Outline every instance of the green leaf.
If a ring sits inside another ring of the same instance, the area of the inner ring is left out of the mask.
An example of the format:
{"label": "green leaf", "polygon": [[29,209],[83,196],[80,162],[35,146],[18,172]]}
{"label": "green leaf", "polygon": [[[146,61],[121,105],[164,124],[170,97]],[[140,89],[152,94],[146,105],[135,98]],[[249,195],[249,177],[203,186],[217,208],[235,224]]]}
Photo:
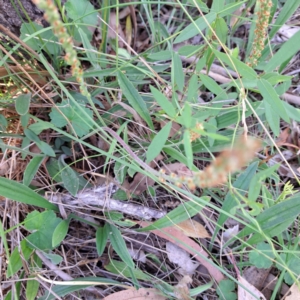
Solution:
{"label": "green leaf", "polygon": [[[288,270],[291,272],[293,272],[295,277],[296,277],[297,279],[300,274],[300,258],[291,253],[292,254],[282,253],[280,255],[280,263],[277,263],[276,266],[280,271]],[[295,281],[292,277],[289,272],[286,272],[284,276],[284,281],[289,285],[291,285],[295,283]],[[282,263],[283,262],[285,262],[286,267],[285,265],[283,268]],[[297,249],[296,253],[299,253],[299,249]]]}
{"label": "green leaf", "polygon": [[176,112],[174,107],[172,103],[159,91],[157,89],[150,85],[150,89],[155,99],[163,110],[164,110],[166,114],[172,118],[173,118],[176,116]]}
{"label": "green leaf", "polygon": [[119,85],[122,91],[129,102],[130,104],[135,110],[145,121],[152,130],[154,130],[154,127],[148,110],[144,100],[142,98],[133,85],[128,79],[122,72],[118,71],[118,73],[117,73]]}
{"label": "green leaf", "polygon": [[219,13],[224,7],[224,0],[214,0],[212,3],[211,10],[217,13]]}
{"label": "green leaf", "polygon": [[[216,34],[220,40],[223,44],[226,43],[226,40],[228,36],[228,27],[224,19],[219,17],[215,20],[215,30]],[[218,42],[219,44],[219,41]]]}
{"label": "green leaf", "polygon": [[174,44],[183,42],[184,41],[191,38],[200,33],[209,25],[206,24],[212,24],[212,23],[216,18],[217,14],[215,12],[211,12],[205,15],[205,19],[202,17],[201,17],[194,22],[187,26],[177,37],[174,42]]}
{"label": "green leaf", "polygon": [[[82,105],[78,107],[74,105],[71,105],[70,101],[64,100],[59,104],[57,104],[57,108],[53,107],[49,115],[53,124],[58,127],[61,128],[67,125],[69,120],[71,124],[73,129],[78,136],[81,137],[87,134],[93,126],[93,114],[92,110]],[[88,115],[88,117],[84,116]]]}
{"label": "green leaf", "polygon": [[184,85],[184,74],[182,64],[182,62],[178,54],[177,53],[173,53],[172,60],[171,76],[172,80],[172,88],[173,86],[175,90],[179,90],[181,92],[183,91]]}
{"label": "green leaf", "polygon": [[[62,178],[61,170],[59,166],[58,160],[52,158],[47,162],[46,167],[48,172],[52,179],[53,180],[60,183],[63,181]],[[92,187],[92,185],[83,177],[73,170],[75,173],[79,181],[79,190],[86,188]]]}
{"label": "green leaf", "polygon": [[289,123],[290,123],[290,120],[288,115],[282,102],[278,96],[276,92],[269,82],[263,79],[261,79],[257,81],[257,85],[260,92],[264,99],[265,102],[266,100],[270,106],[277,112],[282,119]]}
{"label": "green leaf", "polygon": [[193,152],[191,144],[191,140],[190,133],[188,130],[185,130],[183,140],[184,145],[185,153],[187,160],[187,165],[189,169],[191,169],[193,165]]}
{"label": "green leaf", "polygon": [[23,40],[29,36],[30,36],[39,31],[41,31],[39,34],[26,41],[26,44],[35,51],[40,52],[43,50],[47,52],[52,55],[59,55],[61,51],[61,48],[59,44],[58,45],[58,40],[51,29],[49,28],[45,29],[40,25],[34,22],[30,22],[30,24],[28,23],[23,23],[20,30],[21,34],[20,38]]}
{"label": "green leaf", "polygon": [[204,74],[201,74],[199,75],[202,82],[206,88],[217,96],[219,97],[223,97],[223,99],[227,99],[228,98],[226,94],[225,90],[222,89],[219,84],[217,84],[215,80],[214,80],[208,76]]}
{"label": "green leaf", "polygon": [[53,264],[57,265],[61,263],[63,259],[61,256],[56,254],[43,252],[43,255],[50,260]]}
{"label": "green leaf", "polygon": [[107,243],[109,232],[109,228],[107,224],[107,223],[103,226],[105,227],[99,227],[96,232],[96,247],[98,256],[101,257],[104,251],[105,247]]}
{"label": "green leaf", "polygon": [[111,224],[109,224],[109,237],[113,248],[122,260],[127,266],[133,269],[135,265],[129,253],[125,242],[120,232],[117,227]]}
{"label": "green leaf", "polygon": [[25,186],[29,186],[32,180],[36,174],[40,166],[44,160],[44,157],[33,157],[30,161],[25,170],[23,178],[23,183]]}
{"label": "green leaf", "polygon": [[249,254],[249,262],[254,266],[258,268],[262,268],[267,269],[271,267],[273,263],[273,259],[275,256],[270,245],[264,242],[263,242],[256,245],[256,249],[251,250]]}
{"label": "green leaf", "polygon": [[160,229],[172,226],[193,217],[203,209],[205,205],[205,202],[209,202],[210,198],[206,196],[199,198],[192,201],[182,203],[178,207],[174,209],[165,216],[162,218],[156,221],[152,224],[144,228],[137,229],[138,232],[141,232],[153,230]]}
{"label": "green leaf", "polygon": [[61,219],[56,217],[55,213],[52,211],[47,211],[40,213],[37,211],[33,211],[26,216],[25,223],[25,228],[30,231],[35,231],[27,237],[27,245],[33,249],[44,250],[48,250],[53,249],[52,242],[53,234],[55,229],[61,221]]}
{"label": "green leaf", "polygon": [[59,158],[58,163],[58,165],[60,169],[61,173],[61,177],[64,184],[64,187],[68,190],[71,195],[76,196],[77,193],[79,189],[79,179],[76,173],[70,166],[65,163],[64,159],[65,155],[63,155]]}
{"label": "green leaf", "polygon": [[[111,260],[109,264],[105,265],[105,269],[110,272],[126,278],[132,278],[132,274],[129,269],[127,265],[123,262],[118,261],[114,260]],[[138,268],[134,268],[132,271],[135,277],[136,278],[140,280],[148,281],[148,282],[153,280],[154,279],[150,276],[146,274],[139,269]]]}
{"label": "green leaf", "polygon": [[15,103],[16,110],[19,115],[23,115],[27,114],[28,110],[29,110],[31,97],[31,93],[27,93],[29,94],[22,94],[15,99],[16,102]]}
{"label": "green leaf", "polygon": [[33,251],[32,249],[27,246],[26,240],[22,240],[20,244],[21,254],[19,251],[19,247],[15,247],[10,257],[9,262],[10,266],[7,267],[7,278],[11,277],[12,276],[21,269],[23,265],[22,263],[23,259],[26,261],[28,260]]}
{"label": "green leaf", "polygon": [[0,177],[0,195],[7,198],[23,203],[40,207],[52,210],[58,211],[58,210],[57,206],[49,202],[44,198],[38,194],[36,193],[26,186],[15,181],[7,179],[3,177]]}
{"label": "green leaf", "polygon": [[284,101],[283,100],[283,104],[287,113],[290,118],[298,122],[300,122],[300,110]]}
{"label": "green leaf", "polygon": [[277,113],[267,101],[263,101],[263,104],[265,109],[265,113],[266,119],[272,131],[276,137],[278,137],[280,133],[280,117]]}
{"label": "green leaf", "polygon": [[90,2],[86,0],[69,0],[65,3],[65,7],[68,17],[77,22],[78,23],[83,23],[88,26],[96,26],[98,13]]}
{"label": "green leaf", "polygon": [[165,144],[168,138],[172,126],[172,122],[169,122],[155,135],[150,145],[149,145],[148,149],[146,153],[146,161],[147,163],[151,161],[157,157],[161,151]]}
{"label": "green leaf", "polygon": [[220,281],[216,291],[219,297],[218,299],[221,300],[236,300],[237,298],[237,296],[235,290],[235,283],[231,280],[228,279]]}
{"label": "green leaf", "polygon": [[245,64],[238,59],[233,57],[233,56],[228,57],[228,55],[224,53],[219,52],[218,50],[212,49],[212,50],[218,58],[221,61],[228,65],[231,69],[238,72],[242,77],[246,79],[253,80],[253,81],[257,79],[257,75],[255,71],[250,67]]}
{"label": "green leaf", "polygon": [[[249,244],[257,243],[261,241],[265,240],[264,234],[269,237],[277,236],[290,226],[300,214],[300,199],[299,194],[285,201],[271,207],[267,209],[257,216],[255,221],[250,224],[250,225],[245,227],[238,235],[239,238],[242,238],[248,235],[253,234],[253,236],[246,242]],[[258,226],[255,224],[259,224],[259,229],[254,229]]]}
{"label": "green leaf", "polygon": [[[29,300],[35,300],[39,289],[40,283],[36,280],[33,279],[36,276],[34,275],[32,275],[28,277],[31,278],[33,278],[30,280],[28,280],[26,286],[26,299]],[[34,253],[33,258],[30,263],[30,267],[34,269],[38,268],[36,267],[42,268],[42,262],[40,258]]]}
{"label": "green leaf", "polygon": [[65,238],[68,232],[69,226],[69,220],[62,220],[56,227],[53,233],[52,238],[52,247],[54,248],[58,246]]}
{"label": "green leaf", "polygon": [[0,131],[6,131],[6,130],[8,123],[6,118],[1,114],[0,115]]}

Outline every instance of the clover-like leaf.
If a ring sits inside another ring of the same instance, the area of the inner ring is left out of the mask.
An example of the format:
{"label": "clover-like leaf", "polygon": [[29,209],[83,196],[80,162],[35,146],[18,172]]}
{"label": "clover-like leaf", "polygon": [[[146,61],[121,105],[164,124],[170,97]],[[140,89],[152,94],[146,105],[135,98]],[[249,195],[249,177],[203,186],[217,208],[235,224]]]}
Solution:
{"label": "clover-like leaf", "polygon": [[35,231],[27,237],[27,245],[31,248],[35,248],[41,250],[46,250],[53,249],[52,244],[52,238],[54,230],[61,221],[61,219],[57,217],[53,211],[46,211],[41,213],[37,211],[33,211],[26,216],[25,223],[25,228],[30,231]]}
{"label": "clover-like leaf", "polygon": [[266,243],[262,242],[262,243],[257,244],[256,249],[249,252],[249,259],[250,263],[258,268],[262,268],[266,269],[272,266],[273,263],[274,253],[273,253],[270,245]]}
{"label": "clover-like leaf", "polygon": [[[67,100],[63,100],[62,102],[52,109],[51,113],[49,114],[51,119],[52,123],[58,127],[61,128],[65,126],[69,123],[71,123],[73,129],[78,136],[81,137],[89,132],[93,125],[92,124],[93,112],[89,109],[84,106],[77,107],[71,105],[71,103]],[[88,118],[84,116],[83,112],[88,115]]]}

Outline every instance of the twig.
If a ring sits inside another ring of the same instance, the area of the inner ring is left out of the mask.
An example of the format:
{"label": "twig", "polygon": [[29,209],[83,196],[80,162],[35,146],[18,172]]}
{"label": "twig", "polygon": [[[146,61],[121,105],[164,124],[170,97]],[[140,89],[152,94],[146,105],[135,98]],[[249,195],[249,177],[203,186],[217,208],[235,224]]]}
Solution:
{"label": "twig", "polygon": [[166,215],[166,211],[154,209],[135,204],[128,203],[124,201],[115,200],[110,198],[110,194],[114,192],[116,187],[112,182],[106,186],[99,186],[95,188],[87,189],[80,192],[74,197],[69,194],[55,195],[45,195],[51,201],[57,203],[61,202],[61,203],[74,206],[75,205],[97,206],[101,206],[107,210],[112,210],[121,212],[130,215],[134,216],[136,218],[144,220],[159,219]]}

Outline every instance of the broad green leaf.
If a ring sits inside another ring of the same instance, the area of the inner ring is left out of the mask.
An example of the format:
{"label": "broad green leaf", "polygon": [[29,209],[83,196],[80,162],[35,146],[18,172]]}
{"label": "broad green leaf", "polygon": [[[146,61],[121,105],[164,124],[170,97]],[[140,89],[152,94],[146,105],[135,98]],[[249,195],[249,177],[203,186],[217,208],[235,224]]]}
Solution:
{"label": "broad green leaf", "polygon": [[23,115],[27,114],[28,110],[29,110],[31,97],[31,93],[27,93],[29,94],[22,94],[15,99],[16,102],[15,103],[16,110],[19,115]]}
{"label": "broad green leaf", "polygon": [[90,2],[86,0],[69,0],[65,3],[65,7],[68,17],[70,18],[78,23],[80,22],[85,24],[88,26],[96,26],[98,13]]}
{"label": "broad green leaf", "polygon": [[214,0],[212,3],[211,10],[217,13],[219,13],[224,7],[225,1],[223,0]]}
{"label": "broad green leaf", "polygon": [[166,114],[172,118],[173,118],[176,116],[176,112],[174,107],[172,103],[159,91],[157,89],[150,85],[150,89],[155,99],[163,110],[164,110]]}
{"label": "broad green leaf", "polygon": [[52,239],[53,235],[55,229],[61,221],[61,219],[56,217],[55,213],[52,211],[47,211],[40,213],[37,211],[33,211],[26,216],[25,223],[25,228],[30,231],[34,231],[26,239],[28,246],[34,249],[44,250],[48,250],[53,249],[52,243]]}
{"label": "broad green leaf", "polygon": [[265,113],[266,119],[272,131],[276,137],[278,137],[280,133],[280,117],[277,113],[267,101],[263,101],[263,104],[265,109]]}
{"label": "broad green leaf", "polygon": [[213,80],[213,79],[208,76],[204,74],[199,74],[200,78],[205,87],[214,94],[219,97],[220,96],[224,98],[222,99],[226,99],[228,98],[224,89],[221,88],[219,84],[215,83],[217,82]]}
{"label": "broad green leaf", "polygon": [[224,19],[219,17],[215,20],[215,32],[218,37],[223,44],[226,43],[226,40],[228,36],[228,27]]}
{"label": "broad green leaf", "polygon": [[12,276],[21,269],[23,265],[22,263],[22,259],[24,259],[26,261],[28,260],[33,251],[32,249],[27,246],[26,240],[22,240],[20,244],[21,254],[20,256],[19,248],[17,247],[15,247],[10,257],[9,262],[10,266],[7,267],[7,278],[11,277]]}
{"label": "broad green leaf", "polygon": [[65,238],[68,232],[69,226],[69,220],[62,220],[56,227],[53,233],[52,238],[52,246],[53,248],[58,246]]}
{"label": "broad green leaf", "polygon": [[236,300],[237,298],[237,294],[235,290],[236,288],[235,284],[232,280],[226,279],[221,281],[220,281],[218,286],[216,290],[217,295],[219,296],[218,300]]}
{"label": "broad green leaf", "polygon": [[[51,158],[51,160],[50,158],[46,164],[46,166],[47,170],[53,181],[61,183],[63,181],[62,178],[61,170],[59,166],[58,160]],[[84,177],[79,175],[78,173],[74,171],[79,181],[79,190],[86,188],[92,187],[92,186]]]}
{"label": "broad green leaf", "polygon": [[265,72],[269,72],[274,70],[288,59],[289,59],[296,54],[299,50],[300,31],[299,31],[293,35],[288,41],[283,44],[280,48],[270,60],[264,67],[263,69]]}
{"label": "broad green leaf", "polygon": [[[132,278],[132,274],[129,269],[127,265],[123,262],[118,261],[114,260],[111,260],[109,264],[105,265],[105,269],[110,272],[117,275],[127,278]],[[152,277],[146,274],[139,269],[137,268],[136,268],[132,270],[132,271],[136,279],[147,281],[149,282],[153,280]]]}
{"label": "broad green leaf", "polygon": [[41,141],[37,143],[36,144],[41,151],[46,155],[51,157],[55,157],[56,156],[54,151],[52,147],[50,145],[43,141]]}
{"label": "broad green leaf", "polygon": [[64,187],[68,190],[71,195],[76,196],[77,193],[79,189],[79,179],[76,173],[70,166],[65,163],[64,158],[65,155],[63,155],[59,158],[58,163],[58,165],[60,169],[61,173],[61,177],[64,184]]}
{"label": "broad green leaf", "polygon": [[263,242],[256,245],[256,249],[251,250],[249,254],[249,262],[253,265],[258,268],[262,268],[267,269],[271,267],[273,263],[274,256],[275,256],[270,245],[264,242]]}
{"label": "broad green leaf", "polygon": [[178,54],[177,53],[173,53],[172,60],[171,78],[172,83],[172,87],[173,87],[181,92],[183,91],[184,85],[184,80],[185,76],[183,71],[182,62]]}
{"label": "broad green leaf", "polygon": [[170,133],[171,128],[172,126],[172,122],[169,122],[155,135],[150,145],[149,145],[148,149],[146,153],[146,162],[149,162],[156,158],[158,156],[162,149],[164,147]]}
{"label": "broad green leaf", "polygon": [[57,206],[49,202],[44,198],[26,186],[22,184],[12,180],[7,179],[3,177],[0,177],[0,195],[7,198],[23,203],[36,206],[39,207],[48,209],[58,211],[58,210]]}
{"label": "broad green leaf", "polygon": [[190,133],[188,130],[185,130],[183,140],[184,145],[185,153],[187,160],[187,165],[189,169],[191,169],[193,165],[193,152],[191,144],[191,140]]}
{"label": "broad green leaf", "polygon": [[257,75],[255,71],[250,67],[245,64],[238,59],[231,56],[229,57],[224,53],[222,53],[217,50],[214,49],[212,50],[218,58],[219,59],[226,64],[233,70],[238,72],[243,78],[248,79],[255,81],[257,79]]}
{"label": "broad green leaf", "polygon": [[[34,276],[30,276],[27,281],[26,288],[26,299],[29,300],[35,300],[39,289],[40,284],[36,279],[32,279],[35,277]],[[35,264],[34,267],[36,268]]]}
{"label": "broad green leaf", "polygon": [[36,143],[40,143],[41,141],[37,135],[32,131],[29,129],[25,129],[24,132],[26,137]]}
{"label": "broad green leaf", "polygon": [[[257,216],[255,222],[251,223],[250,225],[245,227],[238,235],[239,238],[242,238],[248,235],[253,234],[253,236],[247,241],[250,245],[265,240],[264,234],[269,237],[273,237],[278,235],[288,228],[295,220],[299,216],[300,212],[300,199],[299,194],[285,201],[275,205],[267,209]],[[260,226],[259,230],[255,229],[257,227],[256,223]],[[262,234],[258,233],[261,232]]]}
{"label": "broad green leaf", "polygon": [[123,164],[123,163],[116,161],[114,166],[114,170],[115,178],[119,184],[123,184],[124,181],[127,173],[128,167]]}
{"label": "broad green leaf", "polygon": [[[54,293],[48,292],[43,296],[38,298],[38,300],[53,300],[57,299],[56,295],[63,297],[73,292],[79,291],[86,288],[90,286],[102,285],[123,286],[120,282],[110,279],[98,277],[86,277],[82,278],[77,278],[71,281],[69,281],[70,285],[63,285],[65,286],[59,285],[55,285],[51,287],[51,291]],[[67,283],[67,281],[64,282]],[[82,284],[85,283],[87,284]]]}
{"label": "broad green leaf", "polygon": [[25,186],[29,186],[32,180],[36,174],[40,166],[44,160],[44,157],[33,157],[30,161],[25,170],[23,178],[23,183]]}
{"label": "broad green leaf", "polygon": [[169,50],[163,50],[161,51],[149,54],[147,57],[148,59],[153,60],[156,62],[158,61],[162,61],[171,60],[172,56],[172,52]]}
{"label": "broad green leaf", "polygon": [[102,227],[99,227],[96,232],[96,247],[98,256],[101,257],[104,251],[105,247],[107,243],[109,233],[109,229],[107,223]]}
{"label": "broad green leaf", "polygon": [[300,122],[300,110],[284,101],[283,100],[283,104],[287,113],[290,118],[298,122]]}
{"label": "broad green leaf", "polygon": [[205,206],[205,202],[209,202],[210,198],[206,196],[199,198],[196,200],[191,201],[182,203],[178,207],[174,209],[165,216],[162,218],[156,221],[152,224],[144,228],[137,229],[138,232],[141,232],[153,230],[160,229],[173,226],[190,218],[191,218],[201,211]]}
{"label": "broad green leaf", "polygon": [[57,107],[53,107],[49,115],[53,124],[58,127],[61,128],[71,123],[72,128],[79,137],[86,135],[93,127],[93,114],[92,110],[82,105],[79,106],[71,105],[70,101],[64,100],[59,104],[57,104]]}
{"label": "broad green leaf", "polygon": [[6,130],[8,123],[6,118],[1,114],[0,115],[0,131],[6,131]]}
{"label": "broad green leaf", "polygon": [[282,119],[289,123],[290,123],[290,120],[288,115],[282,102],[278,96],[276,92],[269,82],[263,79],[261,79],[257,81],[257,85],[260,92],[264,99],[264,101],[267,101],[271,106],[279,115]]}
{"label": "broad green leaf", "polygon": [[50,260],[53,264],[57,265],[61,263],[63,260],[63,258],[59,255],[51,253],[43,252],[43,255]]}
{"label": "broad green leaf", "polygon": [[121,234],[121,233],[117,227],[111,224],[109,224],[109,237],[113,248],[122,260],[127,266],[133,269],[135,265],[129,253],[125,242]]}
{"label": "broad green leaf", "polygon": [[133,85],[129,80],[122,72],[118,71],[117,76],[118,74],[118,81],[121,89],[130,104],[136,111],[144,120],[153,131],[154,127],[148,110],[144,100],[142,98]]}
{"label": "broad green leaf", "polygon": [[34,22],[30,22],[30,24],[28,23],[23,23],[20,30],[21,34],[20,38],[23,40],[29,36],[33,35],[36,32],[41,31],[39,34],[26,41],[26,44],[35,51],[40,52],[43,50],[47,52],[52,55],[59,55],[61,51],[61,48],[58,42],[58,38],[54,35],[53,31],[48,28],[46,29],[40,25]]}
{"label": "broad green leaf", "polygon": [[202,17],[201,17],[194,22],[187,26],[177,37],[174,42],[174,44],[183,42],[184,41],[193,37],[198,34],[203,30],[209,26],[206,24],[211,24],[215,19],[217,15],[215,12],[211,12],[205,15],[205,19]]}
{"label": "broad green leaf", "polygon": [[[32,280],[28,280],[26,286],[26,300],[35,300],[39,289],[40,284],[37,280],[33,280],[33,278],[36,276],[34,275],[33,275],[28,278],[32,278]],[[42,268],[42,262],[40,258],[34,253],[33,258],[30,263],[30,267],[36,269],[37,267]]]}

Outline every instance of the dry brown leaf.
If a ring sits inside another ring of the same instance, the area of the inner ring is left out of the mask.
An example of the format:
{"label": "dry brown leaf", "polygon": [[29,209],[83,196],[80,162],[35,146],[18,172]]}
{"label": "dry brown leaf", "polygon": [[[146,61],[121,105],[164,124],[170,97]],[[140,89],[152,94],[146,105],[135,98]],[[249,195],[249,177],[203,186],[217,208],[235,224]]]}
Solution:
{"label": "dry brown leaf", "polygon": [[190,254],[185,250],[181,248],[173,243],[167,241],[166,245],[166,249],[169,261],[179,266],[180,268],[178,272],[183,275],[193,275],[195,271],[199,265],[199,262],[195,262],[190,258]]}
{"label": "dry brown leaf", "polygon": [[133,300],[131,299],[138,300],[146,300],[144,299],[151,300],[167,300],[167,298],[161,295],[159,291],[157,289],[151,288],[140,288],[139,290],[131,289],[120,291],[103,298],[103,300]]}
{"label": "dry brown leaf", "polygon": [[193,281],[191,277],[187,275],[185,275],[174,288],[174,293],[176,297],[176,299],[183,300],[189,300],[191,299],[189,295],[189,286],[192,282]]}
{"label": "dry brown leaf", "polygon": [[244,4],[240,6],[237,10],[232,13],[232,16],[230,20],[230,27],[232,27],[237,23],[239,19],[246,7],[246,5]]}
{"label": "dry brown leaf", "polygon": [[166,174],[173,173],[174,173],[179,176],[190,177],[192,177],[194,174],[191,170],[182,163],[171,163],[173,164],[168,164],[164,166],[165,171],[166,169]]}
{"label": "dry brown leaf", "polygon": [[[262,300],[266,300],[265,296],[257,289],[252,285],[245,279],[241,276],[240,277],[239,275],[238,280],[240,284],[238,286],[238,300],[255,300],[259,299]],[[248,290],[252,293],[250,293],[247,291]],[[246,289],[243,288],[245,287]]]}
{"label": "dry brown leaf", "polygon": [[[204,267],[206,267],[212,278],[219,282],[224,279],[224,276],[213,264],[202,258],[202,256],[208,258],[209,256],[207,252],[197,243],[188,237],[183,234],[180,230],[173,227],[168,227],[163,229],[155,230],[151,230],[151,232],[162,238],[163,238],[171,242],[185,250],[192,255],[195,255],[195,259],[199,261]],[[144,227],[151,225],[151,223],[143,221],[136,222],[141,226]],[[198,252],[201,255],[197,255]]]}
{"label": "dry brown leaf", "polygon": [[284,298],[286,300],[299,300],[300,298],[300,290],[298,285],[294,283],[289,290],[289,295]]}
{"label": "dry brown leaf", "polygon": [[210,235],[204,227],[203,225],[198,222],[194,220],[188,219],[174,226],[179,229],[187,236],[195,238],[208,238],[212,237]]}

